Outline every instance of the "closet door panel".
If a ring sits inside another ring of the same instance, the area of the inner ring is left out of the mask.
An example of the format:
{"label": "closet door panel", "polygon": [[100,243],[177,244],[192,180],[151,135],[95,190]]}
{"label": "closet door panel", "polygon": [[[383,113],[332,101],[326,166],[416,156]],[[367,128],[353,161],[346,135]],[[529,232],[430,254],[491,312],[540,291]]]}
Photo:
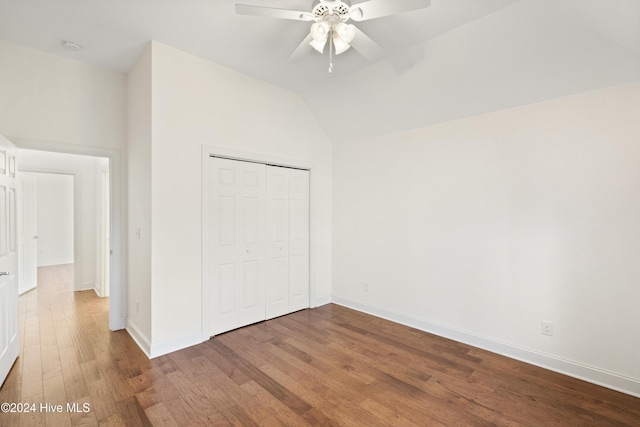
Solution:
{"label": "closet door panel", "polygon": [[289,194],[289,312],[295,311],[309,307],[309,213],[309,171],[290,169]]}
{"label": "closet door panel", "polygon": [[265,316],[265,275],[262,250],[264,238],[265,165],[218,158],[210,158],[209,183],[209,238],[208,281],[210,314],[209,335],[214,335],[264,320]]}
{"label": "closet door panel", "polygon": [[267,282],[267,318],[272,318],[309,307],[309,171],[295,169],[267,166],[267,225],[269,241],[267,243],[267,261],[270,272]]}
{"label": "closet door panel", "polygon": [[288,313],[289,307],[289,246],[289,180],[288,169],[279,167],[268,166],[266,171],[267,175],[267,230],[266,253],[267,274],[266,289],[266,319],[273,318]]}

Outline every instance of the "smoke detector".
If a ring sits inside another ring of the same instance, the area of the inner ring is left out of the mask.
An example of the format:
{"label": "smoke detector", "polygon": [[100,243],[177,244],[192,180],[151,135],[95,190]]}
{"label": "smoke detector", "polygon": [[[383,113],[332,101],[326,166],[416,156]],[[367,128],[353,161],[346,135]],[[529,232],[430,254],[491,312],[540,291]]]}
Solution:
{"label": "smoke detector", "polygon": [[64,48],[68,50],[76,52],[81,50],[82,48],[82,46],[76,43],[69,41],[63,40],[61,43]]}

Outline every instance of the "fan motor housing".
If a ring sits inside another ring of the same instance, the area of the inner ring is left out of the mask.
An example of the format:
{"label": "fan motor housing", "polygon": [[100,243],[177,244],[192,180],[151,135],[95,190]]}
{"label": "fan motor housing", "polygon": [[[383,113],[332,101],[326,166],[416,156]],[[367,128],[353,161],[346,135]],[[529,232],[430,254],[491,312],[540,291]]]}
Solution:
{"label": "fan motor housing", "polygon": [[347,0],[316,0],[313,5],[312,14],[315,16],[316,20],[323,20],[330,16],[337,18],[341,21],[347,21],[349,18],[349,13],[351,5]]}

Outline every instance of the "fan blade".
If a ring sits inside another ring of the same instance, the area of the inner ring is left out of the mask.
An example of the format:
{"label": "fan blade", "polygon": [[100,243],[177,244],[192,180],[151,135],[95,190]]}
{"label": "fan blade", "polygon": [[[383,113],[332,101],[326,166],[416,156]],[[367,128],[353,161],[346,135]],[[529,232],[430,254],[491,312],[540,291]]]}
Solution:
{"label": "fan blade", "polygon": [[259,6],[240,4],[235,4],[236,14],[246,15],[261,16],[294,20],[310,21],[314,19],[312,13],[291,10]]}
{"label": "fan blade", "polygon": [[294,62],[300,59],[307,54],[313,49],[309,44],[312,39],[311,33],[309,34],[292,53],[288,58],[286,62]]}
{"label": "fan blade", "polygon": [[425,8],[430,6],[430,0],[371,0],[352,5],[350,9],[350,18],[356,21],[362,21],[379,18]]}
{"label": "fan blade", "polygon": [[364,33],[360,29],[356,28],[356,35],[352,41],[351,41],[350,45],[367,59],[374,60],[379,58],[383,56],[383,51],[381,47]]}

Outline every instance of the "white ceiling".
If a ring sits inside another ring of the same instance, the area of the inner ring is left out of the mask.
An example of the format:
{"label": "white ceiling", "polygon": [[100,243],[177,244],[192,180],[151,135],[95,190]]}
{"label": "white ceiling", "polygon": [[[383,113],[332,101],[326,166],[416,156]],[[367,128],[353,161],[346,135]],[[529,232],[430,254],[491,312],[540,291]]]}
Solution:
{"label": "white ceiling", "polygon": [[[640,0],[432,0],[431,8],[356,24],[385,49],[385,57],[371,63],[352,49],[335,58],[333,74],[327,72],[328,58],[312,51],[300,61],[292,63],[285,60],[308,33],[309,23],[234,14],[235,2],[301,10],[310,9],[310,0],[0,0],[0,39],[54,54],[125,72],[130,68],[146,44],[153,39],[301,94],[333,142],[396,131],[608,86],[640,80]],[[61,46],[62,39],[72,41],[84,47],[80,52],[70,52]]]}

